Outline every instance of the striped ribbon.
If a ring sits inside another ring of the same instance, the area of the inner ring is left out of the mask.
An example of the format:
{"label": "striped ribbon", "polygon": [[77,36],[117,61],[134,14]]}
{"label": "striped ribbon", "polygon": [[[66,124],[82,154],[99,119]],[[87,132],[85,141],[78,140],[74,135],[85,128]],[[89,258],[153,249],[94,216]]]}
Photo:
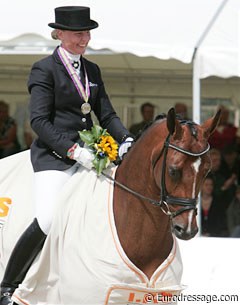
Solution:
{"label": "striped ribbon", "polygon": [[57,50],[59,56],[61,60],[69,74],[74,83],[75,86],[79,94],[84,100],[87,103],[90,96],[90,88],[88,78],[85,67],[84,65],[85,79],[85,89],[77,73],[75,68],[72,65],[65,51],[62,47],[59,47]]}

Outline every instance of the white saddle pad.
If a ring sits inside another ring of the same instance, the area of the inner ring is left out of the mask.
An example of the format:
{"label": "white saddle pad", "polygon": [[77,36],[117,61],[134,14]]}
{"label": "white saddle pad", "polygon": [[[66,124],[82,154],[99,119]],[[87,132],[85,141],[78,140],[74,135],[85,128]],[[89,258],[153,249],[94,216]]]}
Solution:
{"label": "white saddle pad", "polygon": [[[179,249],[175,238],[172,251],[169,256],[155,272],[150,279],[129,260],[122,248],[118,238],[115,226],[112,206],[113,186],[112,182],[103,177],[97,177],[94,171],[89,172],[81,167],[78,172],[71,178],[59,195],[57,208],[52,226],[40,256],[36,259],[29,271],[25,280],[16,291],[13,300],[19,304],[44,305],[42,304],[74,305],[141,304],[156,304],[156,298],[160,299],[162,295],[177,295],[183,288],[180,283],[182,272],[182,264]],[[2,239],[4,247],[7,243],[4,234],[8,235],[11,222],[11,214],[5,222]],[[14,205],[15,198],[13,192],[0,195],[6,197],[11,197]],[[116,168],[112,168],[107,172],[114,177]],[[21,171],[21,167],[17,170],[13,169],[16,173]],[[14,186],[16,180],[12,176],[12,181]],[[22,195],[18,195],[17,205]],[[23,210],[16,217],[21,217]],[[166,304],[175,304],[175,302],[169,302]],[[25,153],[25,158],[29,157]],[[31,170],[28,174],[31,176]]]}

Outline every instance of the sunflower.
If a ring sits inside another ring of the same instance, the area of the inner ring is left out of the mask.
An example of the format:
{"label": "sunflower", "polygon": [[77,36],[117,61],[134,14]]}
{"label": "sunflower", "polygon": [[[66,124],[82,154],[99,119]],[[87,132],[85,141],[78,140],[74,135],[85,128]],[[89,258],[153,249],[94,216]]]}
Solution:
{"label": "sunflower", "polygon": [[118,153],[118,145],[115,140],[114,140],[112,136],[108,135],[102,135],[100,138],[100,142],[101,143],[97,144],[99,150],[105,154],[105,155],[109,157],[110,161],[115,161],[117,157]]}

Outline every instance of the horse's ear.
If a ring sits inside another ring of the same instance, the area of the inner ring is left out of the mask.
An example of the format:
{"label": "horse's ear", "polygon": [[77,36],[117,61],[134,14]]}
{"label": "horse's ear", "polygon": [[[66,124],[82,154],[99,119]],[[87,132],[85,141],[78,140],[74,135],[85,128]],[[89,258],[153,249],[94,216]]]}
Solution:
{"label": "horse's ear", "polygon": [[169,131],[170,134],[173,135],[174,139],[181,139],[182,135],[182,128],[179,122],[176,118],[175,108],[171,108],[168,112],[167,117],[167,127]]}
{"label": "horse's ear", "polygon": [[169,131],[170,134],[172,135],[174,133],[175,129],[176,117],[175,110],[176,109],[172,108],[168,111],[167,118],[167,127]]}
{"label": "horse's ear", "polygon": [[202,128],[204,129],[204,135],[207,140],[210,136],[215,130],[219,123],[221,115],[221,109],[219,109],[215,116],[207,120],[202,124]]}

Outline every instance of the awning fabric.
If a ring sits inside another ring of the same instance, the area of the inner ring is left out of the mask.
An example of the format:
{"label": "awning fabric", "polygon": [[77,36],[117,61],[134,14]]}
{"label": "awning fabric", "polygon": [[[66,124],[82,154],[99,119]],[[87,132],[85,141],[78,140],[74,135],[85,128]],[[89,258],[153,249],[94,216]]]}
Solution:
{"label": "awning fabric", "polygon": [[[30,0],[12,1],[3,3],[0,12],[0,54],[6,52],[7,47],[12,46],[12,53],[37,53],[48,52],[56,44],[50,38],[51,29],[47,24],[54,21],[54,8],[58,6],[71,5],[85,5],[91,7],[91,18],[99,23],[99,28],[92,31],[92,39],[89,46],[95,50],[107,49],[115,53],[131,53],[140,57],[151,56],[164,60],[175,59],[185,63],[191,63],[196,45],[212,19],[223,0],[149,0],[145,2],[134,0],[118,0],[114,1],[108,0],[92,0],[76,1],[56,0],[35,2]],[[225,77],[240,76],[240,50],[239,46],[240,36],[240,0],[228,0],[226,4],[207,34],[199,48],[196,56],[198,63],[198,76],[202,78],[213,76]]]}

